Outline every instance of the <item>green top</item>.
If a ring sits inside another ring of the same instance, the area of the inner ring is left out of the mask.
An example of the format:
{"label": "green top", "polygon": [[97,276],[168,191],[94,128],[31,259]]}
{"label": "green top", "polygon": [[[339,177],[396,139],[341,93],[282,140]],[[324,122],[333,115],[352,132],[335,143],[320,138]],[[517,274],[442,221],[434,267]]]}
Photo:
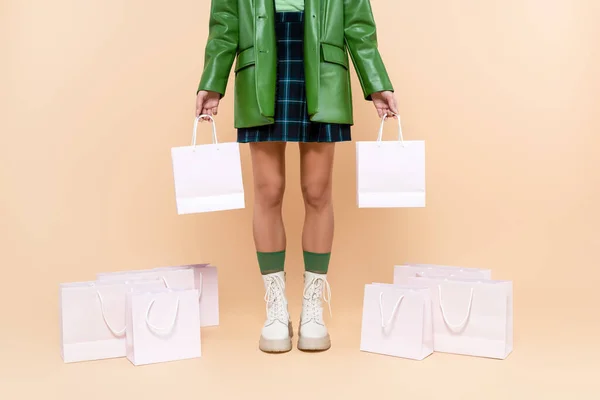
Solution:
{"label": "green top", "polygon": [[275,0],[275,7],[276,11],[280,12],[299,11],[303,11],[304,9],[304,0]]}

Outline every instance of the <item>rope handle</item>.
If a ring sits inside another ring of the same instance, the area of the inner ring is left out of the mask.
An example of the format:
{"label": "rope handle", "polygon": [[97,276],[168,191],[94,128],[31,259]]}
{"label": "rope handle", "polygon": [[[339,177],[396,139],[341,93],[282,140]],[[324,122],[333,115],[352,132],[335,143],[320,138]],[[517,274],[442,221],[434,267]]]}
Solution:
{"label": "rope handle", "polygon": [[212,128],[212,143],[214,144],[218,144],[217,134],[215,121],[213,117],[210,115],[206,114],[202,114],[195,118],[193,128],[192,142],[192,146],[195,148],[196,147],[197,135],[198,124],[200,120],[201,119],[205,117],[210,119],[211,120]]}
{"label": "rope handle", "polygon": [[[117,337],[121,337],[125,334],[126,330],[126,326],[123,327],[123,329],[115,329],[111,323],[109,323],[106,313],[105,309],[103,296],[101,295],[100,290],[96,289],[96,293],[100,303],[101,314],[104,321],[109,330]],[[162,280],[166,288],[171,289],[165,277],[161,277],[160,280]],[[91,287],[97,287],[93,282]],[[126,285],[130,283],[129,281],[125,281]],[[135,285],[135,281],[131,283]]]}
{"label": "rope handle", "polygon": [[429,273],[421,271],[414,274],[419,278],[442,279],[454,278],[459,276],[453,273],[448,274],[438,273]]}
{"label": "rope handle", "polygon": [[471,313],[472,306],[473,300],[474,289],[472,287],[470,290],[470,297],[466,315],[460,323],[454,324],[450,323],[447,317],[446,312],[444,308],[442,296],[442,290],[441,285],[438,285],[438,291],[440,306],[441,313],[444,321],[448,328],[454,332],[457,333],[463,330],[466,325]]}
{"label": "rope handle", "polygon": [[116,336],[118,337],[122,337],[126,330],[126,327],[123,327],[123,329],[118,330],[113,327],[108,321],[105,310],[103,297],[102,296],[99,290],[95,290],[98,298],[100,302],[101,314],[104,321],[109,330]]}
{"label": "rope handle", "polygon": [[155,302],[155,299],[152,300],[149,305],[146,312],[145,321],[150,330],[161,335],[167,335],[171,332],[175,325],[179,311],[180,305],[180,299],[178,296],[176,304],[175,309],[171,323],[164,327],[159,327],[155,325],[150,322],[150,313],[153,306]]}
{"label": "rope handle", "polygon": [[[387,112],[386,114],[383,115],[378,133],[377,142],[381,142],[383,137],[383,130],[385,121],[388,116]],[[398,123],[398,141],[400,141],[402,145],[403,148],[404,146],[403,133],[402,134],[401,120],[399,115],[396,115]]]}
{"label": "rope handle", "polygon": [[392,312],[386,324],[383,309],[383,292],[380,292],[379,299],[380,310],[381,320],[381,328],[384,329],[389,326],[389,325],[392,321],[401,303],[404,298],[404,295],[400,296],[400,297],[395,304],[392,310]]}
{"label": "rope handle", "polygon": [[198,290],[198,292],[199,290],[198,299],[200,303],[201,299],[203,291],[203,275],[204,274],[200,273],[200,281]]}

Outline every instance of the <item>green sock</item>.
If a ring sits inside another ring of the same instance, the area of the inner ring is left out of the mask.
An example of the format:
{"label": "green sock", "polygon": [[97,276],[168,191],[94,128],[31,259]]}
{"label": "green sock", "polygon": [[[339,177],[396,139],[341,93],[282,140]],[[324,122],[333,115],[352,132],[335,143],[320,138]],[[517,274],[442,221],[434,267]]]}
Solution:
{"label": "green sock", "polygon": [[320,274],[327,274],[331,253],[315,253],[304,251],[303,254],[304,256],[305,270],[309,272]]}
{"label": "green sock", "polygon": [[284,271],[285,255],[285,250],[281,251],[275,252],[257,252],[258,263],[262,275],[280,272]]}

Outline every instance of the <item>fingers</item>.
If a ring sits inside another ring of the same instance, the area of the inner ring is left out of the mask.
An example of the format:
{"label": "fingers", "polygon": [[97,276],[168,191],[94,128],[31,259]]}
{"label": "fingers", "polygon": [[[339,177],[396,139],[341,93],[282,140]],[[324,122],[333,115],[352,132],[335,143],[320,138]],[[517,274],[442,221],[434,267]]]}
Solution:
{"label": "fingers", "polygon": [[[196,117],[203,115],[216,116],[218,112],[218,105],[219,101],[213,96],[214,92],[200,91],[198,94],[196,104]],[[210,121],[210,117],[202,117],[199,121]]]}
{"label": "fingers", "polygon": [[196,103],[196,118],[198,118],[202,112],[202,103],[200,99],[198,99],[198,101]]}
{"label": "fingers", "polygon": [[387,120],[387,118],[393,118],[393,114],[388,107],[387,107],[384,106],[377,109],[379,117],[379,118],[383,118],[385,115]]}
{"label": "fingers", "polygon": [[386,119],[397,119],[398,117],[397,118],[398,113],[392,105],[388,106],[384,106],[380,108],[378,108],[378,113],[380,118],[383,118],[384,115],[386,115]]}
{"label": "fingers", "polygon": [[196,103],[196,118],[200,115],[202,114],[203,109],[203,105],[205,101],[205,97],[204,92],[200,91],[197,96]]}
{"label": "fingers", "polygon": [[385,98],[386,105],[389,110],[389,116],[397,120],[398,112],[396,100],[396,99],[393,92],[387,92],[386,95],[386,100]]}
{"label": "fingers", "polygon": [[[209,98],[208,97],[207,92],[201,91],[198,94],[196,104],[196,117],[199,117],[201,115],[212,115],[212,112],[213,108],[206,108],[207,103],[209,102]],[[210,119],[206,117],[201,117],[200,121],[207,121]]]}
{"label": "fingers", "polygon": [[389,106],[391,110],[394,114],[394,118],[397,118],[397,116],[399,113],[397,108],[397,104],[395,96],[392,93],[389,100]]}
{"label": "fingers", "polygon": [[[201,114],[206,115],[213,117],[215,116],[217,111],[217,107],[213,107],[215,108],[203,108]],[[203,117],[202,116],[201,121],[209,121],[212,120],[208,117]]]}

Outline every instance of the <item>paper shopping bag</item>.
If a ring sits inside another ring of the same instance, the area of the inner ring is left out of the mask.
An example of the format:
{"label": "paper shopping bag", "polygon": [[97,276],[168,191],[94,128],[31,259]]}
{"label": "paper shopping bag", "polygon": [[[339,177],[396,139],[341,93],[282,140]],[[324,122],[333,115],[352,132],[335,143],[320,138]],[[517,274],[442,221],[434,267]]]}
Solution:
{"label": "paper shopping bag", "polygon": [[357,202],[359,208],[421,207],[425,207],[426,202],[425,169],[425,141],[403,141],[400,119],[398,115],[398,141],[382,141],[383,128],[386,117],[384,115],[379,131],[378,139],[374,141],[357,141]]}
{"label": "paper shopping bag", "polygon": [[[179,215],[186,214],[239,209],[245,208],[244,193],[239,146],[239,143],[218,143],[215,122],[210,116],[202,115],[195,119],[192,142],[192,146],[175,147],[171,150],[177,210]],[[196,136],[199,119],[203,117],[209,117],[212,123],[213,133],[213,144],[196,145]]]}
{"label": "paper shopping bag", "polygon": [[153,292],[132,291],[128,293],[127,300],[126,336],[127,340],[127,358],[135,365],[142,365],[201,357],[201,343],[198,296],[198,290],[165,290]]}
{"label": "paper shopping bag", "polygon": [[383,284],[370,284],[365,286],[360,350],[364,351],[417,360],[421,360],[430,355],[433,351],[431,301],[428,288],[415,288],[407,286]]}
{"label": "paper shopping bag", "polygon": [[153,280],[142,280],[135,282],[90,282],[68,283],[61,284],[59,290],[59,311],[60,343],[61,355],[65,363],[113,358],[126,356],[125,329],[125,320],[126,292],[134,288],[142,290],[157,290],[165,287],[163,280],[155,279]]}
{"label": "paper shopping bag", "polygon": [[194,265],[189,265],[165,267],[133,271],[127,271],[97,274],[97,280],[101,281],[112,280],[128,280],[155,278],[162,278],[166,280],[170,288],[179,289],[198,289],[200,296],[199,300],[200,306],[200,310],[201,326],[215,326],[219,324],[219,305],[217,268],[206,264],[198,264]]}
{"label": "paper shopping bag", "polygon": [[409,278],[409,284],[424,284],[429,287],[432,300],[432,307],[434,342],[434,351],[492,358],[505,359],[513,350],[513,299],[512,282],[508,281],[477,280],[469,279]]}
{"label": "paper shopping bag", "polygon": [[404,265],[398,265],[394,266],[393,284],[407,284],[410,277],[453,278],[466,278],[487,279],[491,279],[491,270],[487,269],[447,266],[428,264],[408,264]]}

